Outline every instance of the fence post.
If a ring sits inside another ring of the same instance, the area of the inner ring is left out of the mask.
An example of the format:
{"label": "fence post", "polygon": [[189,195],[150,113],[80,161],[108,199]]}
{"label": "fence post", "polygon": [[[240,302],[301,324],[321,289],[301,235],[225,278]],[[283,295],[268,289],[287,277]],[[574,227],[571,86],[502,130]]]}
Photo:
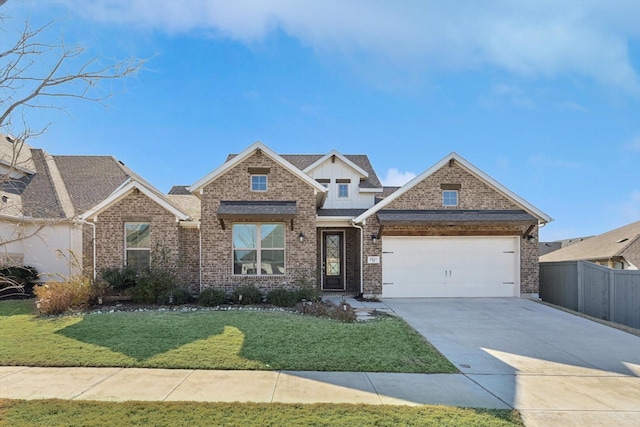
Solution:
{"label": "fence post", "polygon": [[609,273],[609,315],[608,320],[614,322],[616,321],[615,316],[615,285],[616,271],[612,269]]}
{"label": "fence post", "polygon": [[583,271],[583,262],[578,260],[577,265],[577,298],[578,312],[584,313],[584,294]]}

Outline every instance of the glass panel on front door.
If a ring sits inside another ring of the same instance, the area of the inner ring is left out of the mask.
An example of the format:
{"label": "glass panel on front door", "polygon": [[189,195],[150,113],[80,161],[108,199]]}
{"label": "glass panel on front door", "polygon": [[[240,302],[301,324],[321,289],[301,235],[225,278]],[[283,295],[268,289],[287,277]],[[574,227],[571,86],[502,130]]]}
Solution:
{"label": "glass panel on front door", "polygon": [[324,290],[335,290],[337,291],[344,290],[344,272],[342,267],[344,262],[344,253],[343,242],[344,234],[340,231],[334,232],[324,232],[323,264],[323,279],[322,281]]}
{"label": "glass panel on front door", "polygon": [[339,276],[341,273],[341,265],[340,261],[341,257],[341,252],[340,235],[326,235],[326,272],[327,276]]}

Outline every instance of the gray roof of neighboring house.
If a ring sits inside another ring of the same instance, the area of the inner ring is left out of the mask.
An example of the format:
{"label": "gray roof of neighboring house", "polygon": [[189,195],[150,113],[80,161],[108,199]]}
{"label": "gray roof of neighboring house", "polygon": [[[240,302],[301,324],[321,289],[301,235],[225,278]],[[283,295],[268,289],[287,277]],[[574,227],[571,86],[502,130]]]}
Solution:
{"label": "gray roof of neighboring house", "polygon": [[594,236],[587,236],[585,237],[573,238],[560,240],[551,242],[539,242],[539,255],[541,256],[554,251],[562,248],[582,241]]}
{"label": "gray roof of neighboring house", "polygon": [[[359,184],[363,188],[382,188],[382,185],[379,180],[377,175],[370,162],[367,155],[350,155],[348,154],[343,156],[368,173],[368,178],[366,178]],[[303,170],[326,155],[327,154],[280,154],[281,157],[301,170]],[[225,161],[229,161],[238,154],[230,154]]]}
{"label": "gray roof of neighboring house", "polygon": [[31,159],[36,173],[19,179],[11,179],[3,180],[2,187],[2,194],[7,197],[7,203],[11,208],[9,214],[17,216],[23,216],[35,218],[45,218],[60,219],[65,217],[64,211],[55,190],[54,183],[45,159],[45,154],[43,150],[35,149],[30,149]]}
{"label": "gray roof of neighboring house", "polygon": [[172,206],[185,213],[189,203],[173,201],[112,156],[51,156],[43,150],[30,148],[29,153],[29,163],[33,165],[33,174],[17,179],[3,179],[0,185],[0,194],[8,198],[4,206],[0,206],[0,213],[19,217],[24,216],[41,219],[59,219],[68,218],[81,214],[103,201],[129,180],[135,180]]}
{"label": "gray roof of neighboring house", "polygon": [[126,173],[121,164],[113,156],[53,156],[77,214],[82,213],[93,207],[105,199],[130,178],[130,174]]}
{"label": "gray roof of neighboring house", "polygon": [[537,219],[528,213],[522,210],[381,210],[376,213],[381,224],[407,224],[441,222],[447,223],[470,222],[479,223],[502,222],[536,223]]}
{"label": "gray roof of neighboring house", "polygon": [[549,262],[583,260],[602,260],[617,257],[622,257],[626,259],[634,265],[640,268],[640,221],[638,221],[627,225],[593,237],[584,240],[549,253],[540,257],[540,262]]}
{"label": "gray roof of neighboring house", "polygon": [[297,212],[297,205],[295,201],[221,201],[217,213],[219,217],[224,217],[241,216],[245,217],[258,216],[268,216],[291,217],[295,216]]}

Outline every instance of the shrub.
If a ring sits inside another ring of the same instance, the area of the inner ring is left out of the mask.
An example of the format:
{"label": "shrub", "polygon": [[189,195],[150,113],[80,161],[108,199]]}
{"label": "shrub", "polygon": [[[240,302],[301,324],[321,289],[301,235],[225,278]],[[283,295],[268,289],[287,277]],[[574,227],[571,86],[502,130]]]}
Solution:
{"label": "shrub", "polygon": [[44,314],[50,314],[52,315],[61,314],[71,309],[76,309],[84,307],[88,304],[91,293],[91,287],[88,279],[81,277],[70,277],[67,281],[61,282],[51,282],[35,287],[34,292],[40,303],[40,312]]}
{"label": "shrub", "polygon": [[139,274],[137,285],[132,289],[132,297],[133,301],[138,303],[153,304],[159,303],[163,295],[176,288],[175,284],[176,282],[174,275],[169,270],[158,268],[152,268]]}
{"label": "shrub", "polygon": [[325,317],[344,322],[350,323],[355,321],[357,317],[353,308],[348,304],[341,304],[337,305],[329,301],[321,301],[313,304],[307,304],[304,308],[299,305],[298,309],[304,313],[318,317]]}
{"label": "shrub", "polygon": [[243,305],[256,304],[262,303],[263,295],[261,291],[253,285],[241,285],[232,292],[232,302]]}
{"label": "shrub", "polygon": [[299,291],[289,290],[282,288],[272,290],[267,293],[267,302],[277,306],[284,307],[290,307],[295,306],[301,299],[298,297],[300,296]]}
{"label": "shrub", "polygon": [[210,288],[207,288],[200,293],[198,300],[199,305],[206,307],[212,307],[228,303],[229,301],[229,295],[222,290]]}
{"label": "shrub", "polygon": [[122,291],[136,287],[138,280],[138,275],[136,270],[131,267],[127,266],[122,268],[109,268],[104,270],[101,275],[103,279],[107,282],[114,291]]}
{"label": "shrub", "polygon": [[170,296],[173,296],[171,304],[179,305],[186,304],[190,302],[192,298],[190,292],[185,289],[181,288],[174,288],[161,294],[159,301],[160,304],[170,304]]}

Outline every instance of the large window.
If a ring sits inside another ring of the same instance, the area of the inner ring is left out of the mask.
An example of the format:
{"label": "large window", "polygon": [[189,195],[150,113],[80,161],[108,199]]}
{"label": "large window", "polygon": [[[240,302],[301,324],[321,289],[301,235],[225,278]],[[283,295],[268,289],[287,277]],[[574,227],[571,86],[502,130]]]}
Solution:
{"label": "large window", "polygon": [[284,236],[285,230],[284,224],[278,223],[237,223],[232,226],[233,242],[233,272],[237,275],[285,275],[285,240]]}
{"label": "large window", "polygon": [[255,191],[262,192],[267,191],[267,176],[265,175],[251,175],[251,191]]}
{"label": "large window", "polygon": [[150,224],[141,222],[127,222],[125,225],[125,262],[127,266],[130,266],[138,270],[148,268],[150,265]]}
{"label": "large window", "polygon": [[458,191],[456,190],[446,190],[442,192],[443,198],[443,205],[446,206],[458,206]]}

